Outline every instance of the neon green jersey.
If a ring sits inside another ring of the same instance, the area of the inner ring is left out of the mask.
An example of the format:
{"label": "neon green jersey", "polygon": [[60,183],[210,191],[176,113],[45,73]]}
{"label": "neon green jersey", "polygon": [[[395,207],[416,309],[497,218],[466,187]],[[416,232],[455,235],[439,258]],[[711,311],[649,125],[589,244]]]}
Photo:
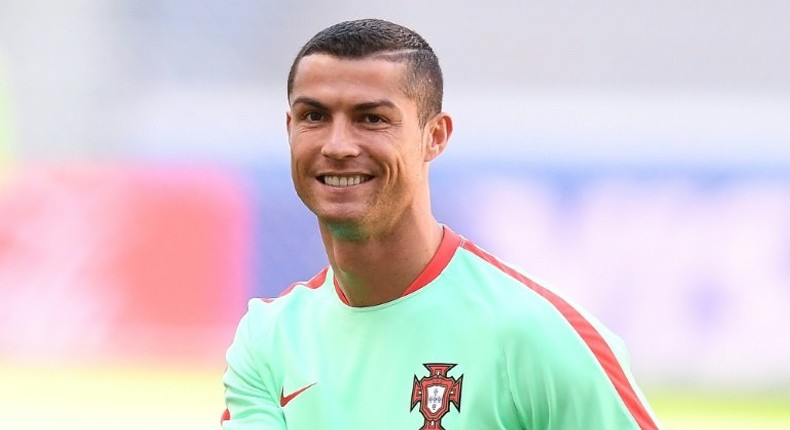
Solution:
{"label": "neon green jersey", "polygon": [[623,344],[601,324],[553,292],[516,271],[445,227],[444,238],[434,258],[401,298],[376,306],[360,308],[348,306],[328,267],[307,283],[297,283],[276,299],[253,299],[228,352],[225,378],[227,410],[222,420],[224,430],[280,429],[297,430],[344,429],[450,430],[541,429],[658,429],[649,406],[630,375]]}

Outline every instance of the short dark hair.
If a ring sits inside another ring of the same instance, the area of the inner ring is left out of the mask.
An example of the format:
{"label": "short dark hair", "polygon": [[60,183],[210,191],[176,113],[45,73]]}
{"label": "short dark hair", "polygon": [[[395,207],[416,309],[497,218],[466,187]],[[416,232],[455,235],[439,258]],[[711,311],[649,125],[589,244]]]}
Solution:
{"label": "short dark hair", "polygon": [[319,32],[301,48],[292,65],[288,76],[287,95],[291,96],[295,76],[299,63],[303,57],[313,54],[326,54],[340,58],[351,59],[359,59],[377,57],[396,62],[406,62],[407,71],[403,86],[404,93],[416,102],[421,127],[434,115],[442,111],[443,79],[437,56],[427,42],[413,30],[390,22],[378,19],[364,19],[343,22],[331,26]]}

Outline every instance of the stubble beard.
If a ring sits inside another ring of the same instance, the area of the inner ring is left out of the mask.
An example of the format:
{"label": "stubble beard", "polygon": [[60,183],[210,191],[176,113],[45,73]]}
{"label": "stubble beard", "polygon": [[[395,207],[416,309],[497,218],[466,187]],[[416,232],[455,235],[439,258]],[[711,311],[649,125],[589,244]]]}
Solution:
{"label": "stubble beard", "polygon": [[[341,204],[335,204],[341,207],[322,207],[320,200],[315,198],[311,204],[303,198],[302,200],[311,212],[317,217],[319,224],[334,238],[338,240],[354,242],[360,242],[368,239],[371,235],[371,215],[377,211],[376,197],[374,196],[367,199],[362,207],[354,208],[349,212],[345,211]],[[327,204],[327,206],[331,206],[334,204]],[[349,203],[350,206],[355,203]]]}
{"label": "stubble beard", "polygon": [[361,242],[376,237],[389,235],[406,209],[381,200],[375,195],[370,196],[362,208],[355,208],[360,212],[347,214],[343,216],[315,213],[319,221],[335,239],[352,242]]}

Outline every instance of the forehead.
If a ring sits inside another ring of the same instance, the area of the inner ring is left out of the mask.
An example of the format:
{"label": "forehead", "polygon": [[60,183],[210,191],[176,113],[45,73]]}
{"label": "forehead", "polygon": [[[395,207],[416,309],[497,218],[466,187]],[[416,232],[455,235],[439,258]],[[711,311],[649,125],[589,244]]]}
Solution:
{"label": "forehead", "polygon": [[300,97],[307,97],[323,101],[340,100],[349,100],[388,99],[396,103],[410,101],[403,89],[405,84],[406,64],[379,58],[351,59],[340,58],[324,54],[314,54],[303,57],[300,61],[295,72],[290,102]]}

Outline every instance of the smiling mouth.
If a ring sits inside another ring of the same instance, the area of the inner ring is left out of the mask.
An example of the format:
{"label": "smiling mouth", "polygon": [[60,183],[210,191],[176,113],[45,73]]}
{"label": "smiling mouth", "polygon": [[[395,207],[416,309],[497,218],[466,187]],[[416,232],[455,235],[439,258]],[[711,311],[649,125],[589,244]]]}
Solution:
{"label": "smiling mouth", "polygon": [[319,178],[324,184],[329,186],[336,187],[348,187],[358,185],[362,183],[366,182],[372,179],[372,177],[367,175],[338,176],[332,175],[324,175]]}

